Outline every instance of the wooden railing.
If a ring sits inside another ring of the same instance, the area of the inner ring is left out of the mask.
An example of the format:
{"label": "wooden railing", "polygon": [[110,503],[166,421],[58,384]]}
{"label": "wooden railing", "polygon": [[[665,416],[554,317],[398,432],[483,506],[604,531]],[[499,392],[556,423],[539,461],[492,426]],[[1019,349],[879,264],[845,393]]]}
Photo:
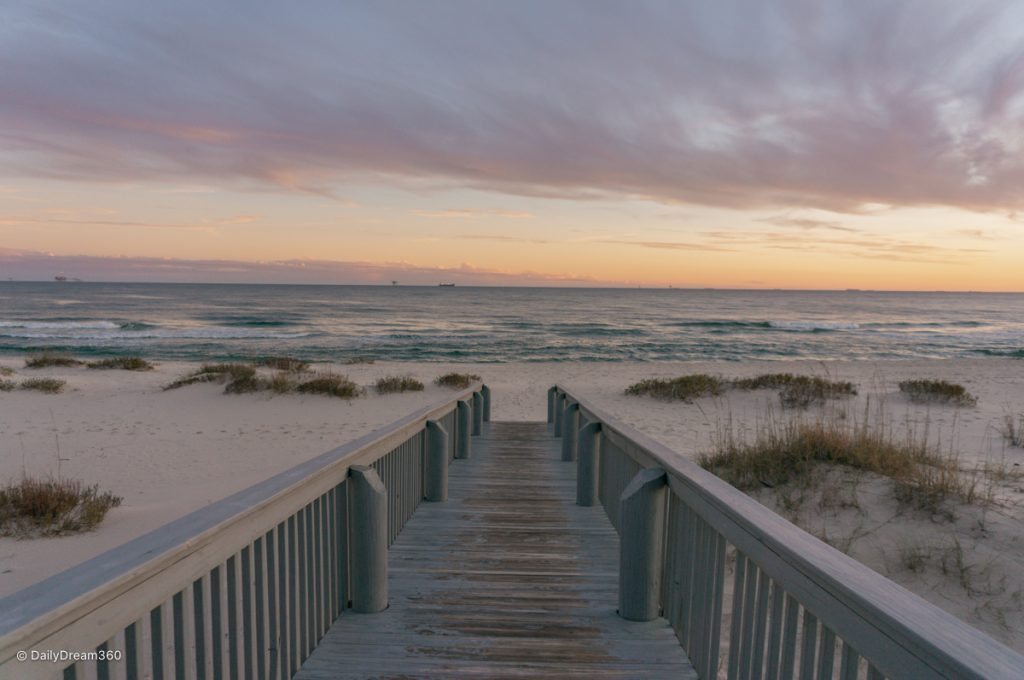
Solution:
{"label": "wooden railing", "polygon": [[669,621],[700,678],[776,679],[935,678],[1024,679],[1024,657],[808,534],[681,455],[606,414],[592,404],[555,385],[548,393],[548,420],[563,439],[562,459],[578,463],[577,504],[590,505],[599,502],[620,534],[620,615],[646,621],[661,614]]}
{"label": "wooden railing", "polygon": [[[469,455],[469,437],[489,410],[489,389],[478,385],[419,411],[24,590],[0,600],[0,679],[25,680],[40,678],[210,679],[287,679],[294,674],[335,619],[352,603],[369,602],[383,594],[386,607],[386,550],[424,498],[444,501],[448,460]],[[61,658],[64,652],[84,653],[85,659]],[[384,552],[383,575],[379,561],[369,551]],[[58,661],[32,660],[46,654]]]}

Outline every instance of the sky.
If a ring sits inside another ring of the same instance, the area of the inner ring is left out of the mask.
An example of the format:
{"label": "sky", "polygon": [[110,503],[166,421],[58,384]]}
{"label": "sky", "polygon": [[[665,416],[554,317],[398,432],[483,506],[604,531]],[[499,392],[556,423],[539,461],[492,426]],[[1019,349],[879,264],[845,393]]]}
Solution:
{"label": "sky", "polygon": [[194,2],[157,3],[6,0],[0,7],[0,280],[48,280],[59,274],[82,280],[515,285],[1024,291],[1024,2],[751,0],[638,2],[572,1]]}

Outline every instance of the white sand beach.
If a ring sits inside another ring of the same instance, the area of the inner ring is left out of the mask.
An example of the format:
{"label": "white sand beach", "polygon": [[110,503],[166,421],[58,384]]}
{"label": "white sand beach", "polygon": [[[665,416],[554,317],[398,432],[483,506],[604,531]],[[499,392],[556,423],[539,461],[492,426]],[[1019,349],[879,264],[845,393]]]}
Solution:
{"label": "white sand beach", "polygon": [[[0,537],[0,596],[11,593],[407,414],[416,408],[441,399],[452,391],[432,384],[433,377],[452,370],[478,373],[493,390],[493,420],[544,420],[547,390],[555,381],[690,458],[709,451],[724,429],[748,433],[770,418],[787,418],[774,391],[730,392],[690,404],[624,395],[624,387],[641,379],[704,372],[732,378],[787,371],[853,381],[860,395],[843,404],[853,419],[884,404],[884,419],[897,429],[909,426],[958,456],[965,475],[981,465],[1006,472],[997,480],[978,479],[990,500],[976,505],[952,504],[941,514],[929,515],[902,507],[892,497],[889,480],[869,475],[829,480],[828,492],[805,500],[796,510],[766,489],[758,499],[895,581],[1017,649],[1024,651],[1024,514],[1024,449],[1008,445],[1001,433],[1005,416],[1024,413],[1024,362],[998,359],[846,362],[417,364],[382,363],[332,367],[365,387],[386,375],[411,375],[428,384],[426,391],[383,396],[372,393],[349,401],[316,395],[224,394],[221,385],[201,384],[164,392],[161,388],[195,365],[162,361],[152,372],[100,371],[78,368],[25,369],[20,359],[4,358],[0,364],[16,371],[10,378],[53,377],[68,381],[63,394],[48,395],[24,391],[0,392],[0,481],[13,481],[23,475],[58,475],[75,478],[124,497],[96,531],[73,536],[25,540]],[[963,384],[979,400],[976,407],[914,406],[896,388],[900,379],[939,378]]]}

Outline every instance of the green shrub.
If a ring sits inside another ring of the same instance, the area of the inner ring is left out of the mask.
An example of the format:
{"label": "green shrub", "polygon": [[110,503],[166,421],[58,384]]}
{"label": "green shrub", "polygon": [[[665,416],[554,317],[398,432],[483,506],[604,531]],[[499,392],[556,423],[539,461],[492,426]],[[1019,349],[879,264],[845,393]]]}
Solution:
{"label": "green shrub", "polygon": [[638,382],[626,388],[625,393],[629,395],[647,395],[658,399],[669,400],[679,400],[690,402],[694,399],[706,396],[717,396],[724,391],[725,384],[720,378],[706,374],[692,374],[670,379],[649,379]]}

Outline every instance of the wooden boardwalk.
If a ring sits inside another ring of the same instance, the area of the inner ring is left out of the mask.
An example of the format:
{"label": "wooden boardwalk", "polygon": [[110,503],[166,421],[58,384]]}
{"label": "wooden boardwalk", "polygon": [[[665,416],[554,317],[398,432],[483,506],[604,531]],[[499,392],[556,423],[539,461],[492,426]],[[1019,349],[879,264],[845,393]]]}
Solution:
{"label": "wooden boardwalk", "polygon": [[483,434],[473,440],[472,458],[451,463],[448,503],[423,503],[390,549],[390,607],[382,613],[364,615],[347,612],[335,622],[296,677],[300,680],[414,678],[696,678],[671,628],[663,618],[647,623],[628,622],[617,616],[618,537],[600,507],[581,508],[575,505],[575,464],[560,462],[559,440],[552,437],[544,423],[485,423]]}

